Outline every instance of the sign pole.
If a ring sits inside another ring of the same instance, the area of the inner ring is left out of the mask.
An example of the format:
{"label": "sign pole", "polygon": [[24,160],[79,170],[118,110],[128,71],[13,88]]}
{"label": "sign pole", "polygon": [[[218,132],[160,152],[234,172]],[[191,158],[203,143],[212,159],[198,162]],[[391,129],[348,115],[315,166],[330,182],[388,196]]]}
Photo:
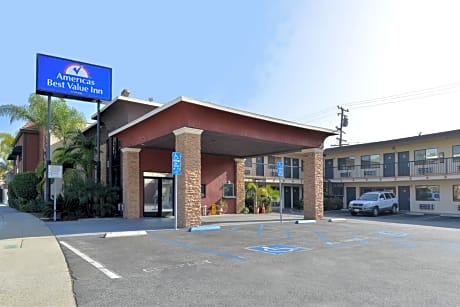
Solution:
{"label": "sign pole", "polygon": [[174,214],[175,226],[175,230],[177,230],[178,215],[177,208],[177,180],[177,176],[181,174],[181,152],[172,152],[172,173],[174,176]]}
{"label": "sign pole", "polygon": [[56,220],[56,212],[57,202],[57,198],[56,193],[57,195],[56,188],[56,179],[53,180],[54,190],[54,197],[53,204],[54,212],[53,219],[55,223]]}
{"label": "sign pole", "polygon": [[47,120],[47,124],[46,155],[45,175],[46,180],[45,185],[45,201],[49,201],[50,199],[50,179],[48,174],[49,166],[51,163],[51,147],[50,143],[51,137],[51,97],[52,96],[48,95],[47,107],[48,109]]}
{"label": "sign pole", "polygon": [[96,174],[96,183],[100,183],[101,179],[101,164],[100,145],[100,101],[98,98],[97,103],[97,128],[96,139],[97,147],[97,155]]}
{"label": "sign pole", "polygon": [[279,177],[279,183],[280,199],[280,223],[284,222],[283,221],[282,213],[283,209],[283,205],[282,190],[281,177]]}
{"label": "sign pole", "polygon": [[58,178],[62,179],[63,175],[63,169],[62,165],[49,165],[48,167],[47,178],[53,179],[54,190],[53,209],[53,221],[56,221],[57,201],[57,189],[56,178]]}
{"label": "sign pole", "polygon": [[177,175],[174,175],[174,214],[175,226],[175,230],[177,230],[177,215],[178,217],[177,210],[177,179]]}
{"label": "sign pole", "polygon": [[281,220],[283,219],[282,215],[283,207],[282,186],[281,181],[281,177],[284,177],[284,167],[283,162],[278,162],[277,165],[279,181],[279,186],[280,204],[280,223],[284,222]]}

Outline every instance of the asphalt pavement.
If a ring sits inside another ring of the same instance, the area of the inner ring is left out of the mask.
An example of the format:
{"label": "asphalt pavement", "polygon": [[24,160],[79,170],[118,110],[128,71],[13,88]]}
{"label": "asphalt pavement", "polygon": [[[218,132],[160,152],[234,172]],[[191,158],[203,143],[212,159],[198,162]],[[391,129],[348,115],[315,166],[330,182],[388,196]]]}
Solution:
{"label": "asphalt pavement", "polygon": [[[28,213],[23,213],[4,205],[0,205],[0,306],[76,306],[76,302],[71,273],[61,245],[63,238],[102,235],[111,232],[150,231],[165,229],[174,229],[174,218],[125,219],[121,218],[87,219],[62,222],[44,221]],[[398,224],[413,224],[449,228],[460,228],[460,219],[456,217],[434,215],[412,216],[406,214],[392,215],[384,215],[377,217],[352,217],[345,211],[326,212],[326,219],[356,219],[366,223],[388,222]],[[290,222],[303,219],[302,211],[286,212],[281,218],[279,213],[252,215],[242,215],[238,214],[202,217],[202,225],[217,225],[275,223],[281,220]],[[257,226],[256,233],[260,232],[260,226]]]}

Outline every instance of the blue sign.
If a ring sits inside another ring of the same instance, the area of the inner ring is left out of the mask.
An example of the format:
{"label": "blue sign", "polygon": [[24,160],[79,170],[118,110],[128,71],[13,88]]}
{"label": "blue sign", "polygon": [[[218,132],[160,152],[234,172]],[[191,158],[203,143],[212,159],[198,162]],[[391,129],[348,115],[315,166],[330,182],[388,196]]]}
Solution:
{"label": "blue sign", "polygon": [[294,252],[307,251],[311,249],[307,248],[295,246],[292,246],[279,244],[270,244],[272,245],[255,246],[246,248],[248,249],[248,250],[276,255],[286,254],[287,253]]}
{"label": "blue sign", "polygon": [[280,177],[284,177],[284,169],[283,162],[279,162],[277,163],[278,175]]}
{"label": "blue sign", "polygon": [[179,152],[172,152],[172,174],[175,175],[180,175],[181,173],[181,153]]}
{"label": "blue sign", "polygon": [[95,101],[99,100],[108,101],[112,101],[112,69],[110,68],[85,63],[41,54],[37,54],[36,71],[36,93],[40,94],[73,99],[87,101]]}

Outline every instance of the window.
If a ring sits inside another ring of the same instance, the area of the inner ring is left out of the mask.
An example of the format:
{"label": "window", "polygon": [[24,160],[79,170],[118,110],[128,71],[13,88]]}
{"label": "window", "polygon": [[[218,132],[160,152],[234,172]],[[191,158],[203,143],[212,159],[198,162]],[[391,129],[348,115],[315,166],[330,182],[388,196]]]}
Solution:
{"label": "window", "polygon": [[293,163],[292,170],[292,176],[293,178],[297,178],[298,179],[300,174],[299,169],[299,159],[292,159],[292,165]]}
{"label": "window", "polygon": [[438,185],[433,185],[431,186],[425,185],[421,186],[417,186],[415,187],[416,193],[416,200],[419,201],[440,201],[440,186]]}
{"label": "window", "polygon": [[277,168],[276,163],[276,158],[274,156],[270,155],[268,157],[268,168],[271,169],[275,169]]}
{"label": "window", "polygon": [[347,170],[354,169],[355,159],[354,157],[347,157],[345,158],[338,158],[338,170]]}
{"label": "window", "polygon": [[361,169],[378,168],[380,167],[380,155],[376,154],[372,154],[374,155],[367,155],[361,156]]}
{"label": "window", "polygon": [[284,177],[287,178],[291,178],[291,158],[284,158]]}
{"label": "window", "polygon": [[264,157],[262,156],[258,156],[260,157],[256,157],[256,176],[264,176]]}
{"label": "window", "polygon": [[460,161],[460,145],[453,145],[452,148],[452,157],[457,159],[454,159],[454,161]]}
{"label": "window", "polygon": [[252,166],[252,158],[246,158],[245,161],[245,167],[251,168]]}
{"label": "window", "polygon": [[460,185],[453,185],[453,201],[460,202]]}
{"label": "window", "polygon": [[206,198],[206,186],[205,184],[201,184],[201,198]]}
{"label": "window", "polygon": [[435,148],[430,148],[428,149],[415,150],[414,152],[414,156],[415,164],[422,164],[427,160],[437,159],[438,157],[438,150]]}
{"label": "window", "polygon": [[223,198],[233,198],[235,197],[234,190],[234,184],[232,183],[224,183],[223,186]]}

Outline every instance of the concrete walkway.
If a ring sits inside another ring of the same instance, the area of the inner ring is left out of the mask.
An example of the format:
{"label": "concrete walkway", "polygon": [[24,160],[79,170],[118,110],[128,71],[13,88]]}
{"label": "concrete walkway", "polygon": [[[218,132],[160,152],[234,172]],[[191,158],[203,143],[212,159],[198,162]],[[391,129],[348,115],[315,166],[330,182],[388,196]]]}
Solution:
{"label": "concrete walkway", "polygon": [[21,212],[0,204],[0,306],[76,306],[72,288],[72,283],[67,264],[61,249],[56,239],[46,225],[39,219],[29,214]]}

